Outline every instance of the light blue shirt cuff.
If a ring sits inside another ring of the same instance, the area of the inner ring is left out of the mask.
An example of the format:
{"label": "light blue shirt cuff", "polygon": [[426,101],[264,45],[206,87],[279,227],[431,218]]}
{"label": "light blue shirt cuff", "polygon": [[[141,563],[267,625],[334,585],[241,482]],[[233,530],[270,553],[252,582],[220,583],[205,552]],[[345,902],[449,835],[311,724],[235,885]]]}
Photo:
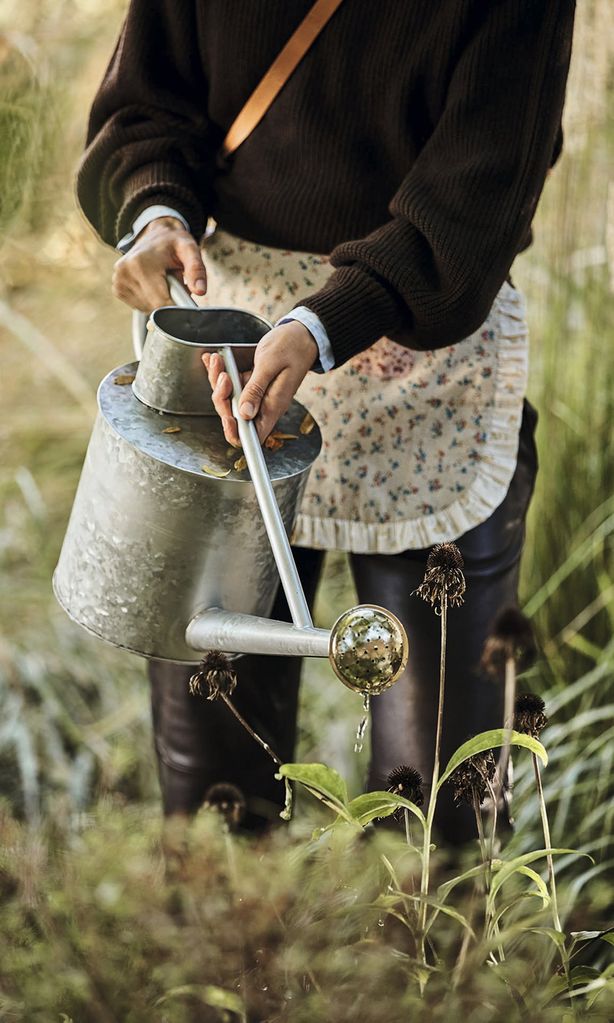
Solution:
{"label": "light blue shirt cuff", "polygon": [[335,360],[332,348],[325,328],[319,317],[311,310],[304,306],[300,306],[293,309],[283,317],[277,321],[276,326],[293,321],[301,322],[312,334],[319,350],[319,365],[314,365],[313,370],[317,372],[325,372],[335,367]]}
{"label": "light blue shirt cuff", "polygon": [[148,207],[139,214],[132,225],[132,230],[122,237],[115,248],[124,254],[130,249],[139,233],[153,220],[165,216],[171,216],[179,220],[184,226],[187,231],[191,231],[189,225],[185,218],[173,208],[162,205],[153,205]]}

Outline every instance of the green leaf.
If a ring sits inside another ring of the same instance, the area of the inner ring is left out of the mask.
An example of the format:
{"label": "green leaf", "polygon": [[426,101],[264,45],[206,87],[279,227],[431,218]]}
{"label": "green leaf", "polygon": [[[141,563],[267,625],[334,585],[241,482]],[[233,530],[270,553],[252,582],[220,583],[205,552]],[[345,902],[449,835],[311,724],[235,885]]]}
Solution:
{"label": "green leaf", "polygon": [[522,865],[517,868],[517,872],[529,877],[535,884],[542,899],[542,908],[546,908],[551,901],[549,892],[546,884],[539,874],[531,868],[525,865]]}
{"label": "green leaf", "polygon": [[[488,934],[495,934],[495,928],[501,924],[504,916],[512,909],[517,909],[525,901],[537,898],[541,899],[540,892],[530,889],[515,895],[506,902],[498,906],[497,911],[493,913],[490,923]],[[531,914],[531,917],[523,917],[522,930],[528,930],[529,926],[527,920],[531,920],[535,914]],[[510,925],[506,923],[506,934],[510,929]],[[543,904],[538,911],[541,915],[543,908]],[[535,926],[539,926],[536,918]]]}
{"label": "green leaf", "polygon": [[277,775],[278,779],[286,778],[304,785],[314,796],[322,801],[345,820],[353,824],[357,823],[347,810],[348,797],[346,783],[337,771],[322,764],[314,763],[310,764],[290,763],[281,766]]}
{"label": "green leaf", "polygon": [[554,855],[566,854],[575,851],[565,848],[553,848],[551,849],[543,849],[524,854],[504,863],[500,870],[494,876],[491,883],[491,889],[489,895],[489,902],[494,903],[495,896],[502,885],[522,867],[549,854]]}
{"label": "green leaf", "polygon": [[548,757],[545,749],[539,741],[527,735],[515,731],[499,728],[483,732],[475,736],[460,746],[451,757],[445,770],[439,780],[437,790],[447,781],[450,776],[461,764],[472,756],[490,749],[505,745],[507,740],[512,745],[526,748],[539,757],[546,766],[548,762]]}
{"label": "green leaf", "polygon": [[[442,884],[438,888],[438,894],[441,900],[445,900],[450,892],[459,884],[466,880],[477,877],[482,874],[485,874],[486,866],[482,863],[467,870],[461,874]],[[491,867],[493,871],[499,869],[502,864],[501,860],[492,860]]]}
{"label": "green leaf", "polygon": [[420,809],[412,802],[397,794],[383,791],[376,791],[363,794],[352,800],[348,806],[348,810],[352,817],[363,826],[379,817],[387,817],[396,811],[399,807],[403,807],[417,817],[423,827],[425,826],[425,819]]}
{"label": "green leaf", "polygon": [[304,764],[300,763],[286,763],[279,768],[279,775],[301,783],[319,791],[323,794],[343,805],[347,805],[348,801],[347,787],[345,781],[337,771],[323,764],[317,763]]}
{"label": "green leaf", "polygon": [[542,934],[548,937],[558,948],[565,949],[565,935],[561,932],[549,927],[543,927],[533,927],[529,928],[531,933]]}

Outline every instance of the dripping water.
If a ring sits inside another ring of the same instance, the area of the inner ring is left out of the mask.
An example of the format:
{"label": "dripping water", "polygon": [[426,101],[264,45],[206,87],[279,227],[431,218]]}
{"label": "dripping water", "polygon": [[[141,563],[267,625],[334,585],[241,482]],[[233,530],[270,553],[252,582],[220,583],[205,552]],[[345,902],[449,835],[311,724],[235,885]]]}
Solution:
{"label": "dripping water", "polygon": [[358,753],[362,752],[363,746],[363,742],[369,720],[370,712],[370,696],[368,693],[363,695],[363,715],[358,725],[356,733],[356,739],[353,752]]}
{"label": "dripping water", "polygon": [[285,804],[284,808],[279,815],[283,820],[288,821],[292,820],[293,804],[293,797],[291,784],[288,778],[284,777],[285,793]]}

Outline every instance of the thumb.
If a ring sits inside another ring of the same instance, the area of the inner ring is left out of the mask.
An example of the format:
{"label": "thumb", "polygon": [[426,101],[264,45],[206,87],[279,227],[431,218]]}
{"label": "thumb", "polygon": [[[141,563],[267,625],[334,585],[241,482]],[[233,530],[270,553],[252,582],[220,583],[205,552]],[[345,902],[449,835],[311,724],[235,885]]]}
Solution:
{"label": "thumb", "polygon": [[183,273],[185,282],[190,291],[195,294],[204,295],[207,289],[207,275],[199,246],[191,236],[184,235],[175,241],[175,253],[183,268]]}
{"label": "thumb", "polygon": [[254,370],[249,380],[243,389],[239,398],[239,412],[242,418],[247,419],[253,419],[257,414],[259,410],[265,394],[273,378],[272,374],[263,367]]}

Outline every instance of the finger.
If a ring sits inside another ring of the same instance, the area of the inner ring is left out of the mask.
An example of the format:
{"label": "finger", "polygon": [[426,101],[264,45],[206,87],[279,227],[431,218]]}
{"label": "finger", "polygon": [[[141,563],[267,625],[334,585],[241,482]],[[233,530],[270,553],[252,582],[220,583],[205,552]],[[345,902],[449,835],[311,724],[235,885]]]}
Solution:
{"label": "finger", "polygon": [[207,357],[209,361],[208,370],[209,378],[212,388],[216,387],[220,373],[224,371],[224,362],[220,355],[216,353],[211,354],[207,353]]}
{"label": "finger", "polygon": [[221,374],[218,383],[212,392],[212,399],[215,410],[222,419],[232,417],[232,411],[231,400],[232,388],[229,380],[225,374]]}
{"label": "finger", "polygon": [[237,423],[233,416],[226,416],[222,418],[222,425],[225,438],[228,442],[230,444],[235,447],[241,447],[241,444],[239,436]]}
{"label": "finger", "polygon": [[263,442],[290,406],[294,393],[295,388],[292,375],[289,371],[285,370],[278,374],[264,395],[256,421],[259,438]]}
{"label": "finger", "polygon": [[180,235],[175,242],[175,253],[182,265],[185,283],[191,292],[198,295],[205,295],[207,288],[207,277],[206,270],[199,247],[194,239],[186,235]]}
{"label": "finger", "polygon": [[232,384],[230,378],[226,372],[221,372],[218,377],[214,390],[218,397],[222,399],[230,399],[232,395]]}
{"label": "finger", "polygon": [[243,419],[254,419],[258,413],[266,391],[277,374],[277,370],[268,367],[264,364],[254,369],[239,398],[239,413]]}

